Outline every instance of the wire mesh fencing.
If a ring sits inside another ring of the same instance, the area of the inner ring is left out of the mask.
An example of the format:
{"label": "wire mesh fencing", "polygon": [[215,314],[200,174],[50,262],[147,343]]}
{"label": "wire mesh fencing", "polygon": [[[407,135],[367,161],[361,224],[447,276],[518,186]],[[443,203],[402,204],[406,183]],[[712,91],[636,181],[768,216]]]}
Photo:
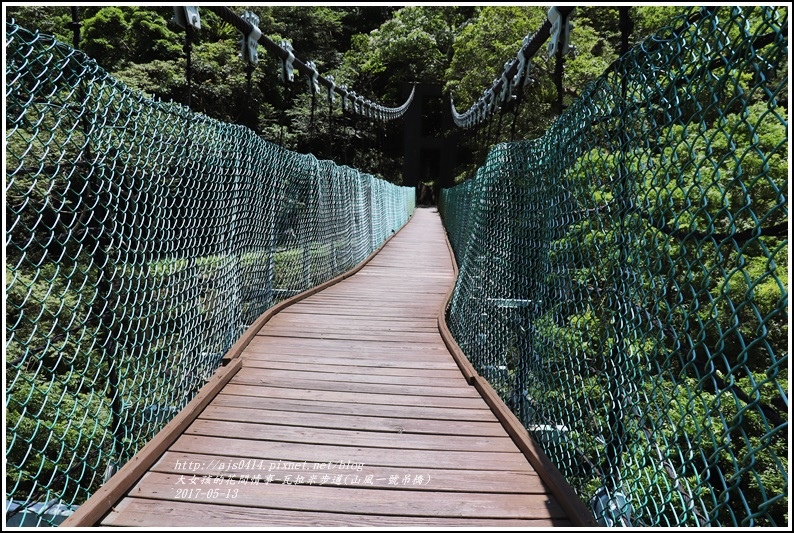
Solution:
{"label": "wire mesh fencing", "polygon": [[490,382],[604,525],[657,526],[785,526],[788,521],[788,203],[788,12],[786,7],[714,7],[694,9],[626,54],[575,101],[541,139],[494,146],[475,178],[443,192],[441,211],[461,269],[447,318],[452,332],[480,374]]}
{"label": "wire mesh fencing", "polygon": [[277,302],[338,275],[356,265],[406,222],[414,207],[414,192],[352,169],[286,150],[263,140],[244,127],[217,122],[178,105],[149,100],[113,79],[85,55],[48,37],[7,22],[6,27],[6,413],[6,517],[9,524],[45,525],[59,522],[58,511],[80,504],[188,403],[218,367],[224,353],[256,317]]}

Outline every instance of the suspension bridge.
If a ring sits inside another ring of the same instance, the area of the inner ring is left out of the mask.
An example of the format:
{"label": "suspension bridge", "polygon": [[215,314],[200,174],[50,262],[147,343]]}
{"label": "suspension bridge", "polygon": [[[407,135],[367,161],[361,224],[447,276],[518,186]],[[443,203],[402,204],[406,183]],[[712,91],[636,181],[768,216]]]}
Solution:
{"label": "suspension bridge", "polygon": [[[463,113],[450,109],[456,126],[464,130],[489,129],[537,77],[531,61],[549,40],[556,62],[559,117],[540,139],[496,144],[471,179],[441,192],[438,208],[416,208],[414,189],[269,142],[246,127],[216,121],[180,105],[151,100],[121,84],[76,49],[11,22],[6,22],[6,521],[13,525],[120,526],[783,526],[788,519],[788,132],[787,9],[773,6],[690,9],[652,37],[630,48],[628,9],[621,9],[622,56],[563,112],[561,88],[570,8],[553,9],[479,101]],[[400,119],[414,99],[392,108],[358,96],[261,34],[254,18],[211,7],[247,39],[250,51],[260,45],[280,59],[285,83],[296,71],[340,98],[343,111],[380,122]],[[181,14],[188,41],[199,16],[187,8]]]}

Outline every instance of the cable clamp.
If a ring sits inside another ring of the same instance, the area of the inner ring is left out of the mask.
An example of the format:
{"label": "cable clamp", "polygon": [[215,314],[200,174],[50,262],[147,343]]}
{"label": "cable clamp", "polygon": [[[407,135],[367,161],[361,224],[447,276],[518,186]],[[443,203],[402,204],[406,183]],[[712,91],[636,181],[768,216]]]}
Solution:
{"label": "cable clamp", "polygon": [[334,90],[336,86],[333,75],[327,75],[326,80],[330,83],[330,87],[328,89],[328,100],[329,104],[333,104],[335,100]]}
{"label": "cable clamp", "polygon": [[198,6],[174,6],[174,12],[175,16],[174,21],[180,28],[185,29],[189,26],[196,30],[201,30],[199,11]]}
{"label": "cable clamp", "polygon": [[512,83],[507,78],[507,72],[511,65],[510,61],[505,62],[503,72],[501,78],[502,83],[501,98],[501,102],[503,103],[507,102],[510,98],[512,91]]}
{"label": "cable clamp", "polygon": [[279,46],[287,52],[287,58],[282,63],[282,68],[279,76],[281,81],[284,82],[288,81],[290,82],[294,81],[294,72],[293,63],[295,59],[295,55],[293,53],[293,48],[289,40],[282,40]]}
{"label": "cable clamp", "polygon": [[[529,42],[529,34],[523,39],[522,47],[517,55],[518,62],[518,69],[515,75],[512,80],[512,85],[514,90],[518,88],[525,70],[527,66],[527,59],[525,56],[523,51]],[[524,85],[527,85],[526,79],[524,79]]]}
{"label": "cable clamp", "polygon": [[485,104],[486,117],[492,114],[494,106],[495,101],[493,89],[493,86],[485,91],[484,97],[486,101]]}
{"label": "cable clamp", "polygon": [[350,90],[349,95],[351,102],[351,112],[355,114],[359,113],[358,112],[358,107],[357,109],[358,101],[358,97],[355,91],[351,91]]}
{"label": "cable clamp", "polygon": [[552,23],[552,27],[550,31],[551,35],[551,39],[548,46],[548,52],[550,56],[556,53],[559,48],[563,54],[567,54],[569,49],[569,39],[572,26],[568,19],[568,15],[563,15],[557,7],[552,7],[548,13],[548,20]]}
{"label": "cable clamp", "polygon": [[257,65],[258,61],[258,53],[257,49],[258,45],[258,41],[262,34],[261,30],[258,28],[259,18],[256,14],[250,11],[244,11],[241,18],[252,26],[252,29],[248,35],[243,37],[242,42],[242,47],[241,56],[244,61],[251,65]]}
{"label": "cable clamp", "polygon": [[306,66],[312,71],[311,75],[308,81],[309,89],[312,94],[316,94],[320,92],[319,84],[318,83],[319,74],[316,68],[315,62],[311,60],[306,62]]}

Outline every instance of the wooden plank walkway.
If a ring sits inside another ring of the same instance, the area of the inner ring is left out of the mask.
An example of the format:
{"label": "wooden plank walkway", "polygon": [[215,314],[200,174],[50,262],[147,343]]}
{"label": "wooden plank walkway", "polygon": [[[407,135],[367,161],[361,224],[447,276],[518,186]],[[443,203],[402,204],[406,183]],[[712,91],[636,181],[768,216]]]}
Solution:
{"label": "wooden plank walkway", "polygon": [[418,209],[411,221],[360,272],[277,313],[260,329],[241,354],[239,368],[217,394],[212,394],[195,419],[188,424],[124,496],[111,503],[100,524],[111,526],[571,526],[571,518],[511,438],[478,391],[465,380],[439,332],[436,320],[454,281],[455,271],[436,210]]}

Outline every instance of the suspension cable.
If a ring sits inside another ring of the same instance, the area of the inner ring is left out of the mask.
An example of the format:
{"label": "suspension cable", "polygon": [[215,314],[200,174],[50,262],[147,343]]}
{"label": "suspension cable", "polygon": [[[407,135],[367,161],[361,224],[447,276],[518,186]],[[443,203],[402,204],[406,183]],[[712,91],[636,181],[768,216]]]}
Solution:
{"label": "suspension cable", "polygon": [[[402,116],[411,104],[415,94],[415,87],[406,101],[400,107],[388,107],[366,100],[364,106],[352,106],[353,111],[369,118],[380,116],[385,120],[393,120]],[[223,20],[247,35],[251,32],[254,27],[227,7],[219,6],[206,6],[209,10],[213,12]],[[269,53],[284,61],[288,60],[289,54],[286,50],[264,35],[260,35],[258,41]],[[318,84],[344,97],[350,94],[346,89],[336,85],[321,75],[317,75]],[[292,61],[292,66],[302,74],[312,77],[316,72],[299,59],[295,57]]]}
{"label": "suspension cable", "polygon": [[[489,105],[488,100],[494,101],[504,90],[508,90],[507,84],[517,75],[523,78],[523,69],[520,73],[521,67],[525,69],[527,64],[536,54],[551,35],[552,27],[552,22],[547,18],[534,34],[526,36],[522,47],[519,51],[516,58],[511,61],[500,77],[496,79],[491,87],[485,90],[483,96],[464,113],[458,113],[452,100],[450,99],[454,123],[459,127],[468,128],[479,124],[494,111],[496,105]],[[574,9],[574,7],[555,7],[564,22]]]}

